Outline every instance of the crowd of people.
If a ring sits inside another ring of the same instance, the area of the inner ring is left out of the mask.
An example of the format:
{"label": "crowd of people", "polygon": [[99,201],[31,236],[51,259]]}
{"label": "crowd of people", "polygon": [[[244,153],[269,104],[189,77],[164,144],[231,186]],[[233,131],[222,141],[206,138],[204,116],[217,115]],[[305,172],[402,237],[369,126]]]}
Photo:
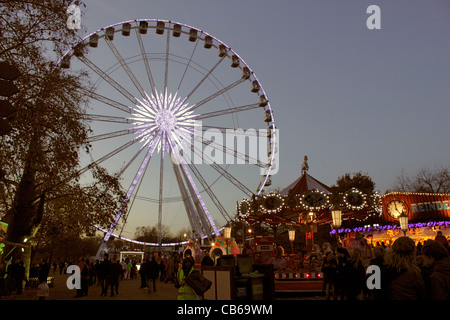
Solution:
{"label": "crowd of people", "polygon": [[[371,248],[369,256],[358,247],[349,250],[341,246],[334,249],[327,243],[321,248],[316,245],[308,257],[310,266],[318,268],[323,274],[323,289],[327,299],[354,300],[368,299],[373,300],[450,300],[450,246],[447,238],[439,231],[436,239],[417,244],[409,237],[400,237],[387,247],[382,242]],[[183,259],[177,252],[161,256],[153,255],[143,260],[138,269],[138,263],[129,259],[120,260],[105,254],[101,260],[92,261],[81,257],[77,263],[67,262],[49,264],[44,260],[30,267],[30,278],[37,279],[40,287],[40,299],[45,299],[48,276],[56,273],[65,274],[69,265],[76,264],[80,269],[81,287],[76,290],[76,298],[88,295],[89,287],[96,285],[101,286],[101,296],[119,295],[119,282],[130,279],[140,279],[140,289],[147,289],[149,293],[157,291],[157,281],[172,282],[179,291],[179,299],[199,299],[185,282],[185,277],[192,272],[194,265],[193,257],[188,256]],[[8,267],[8,285],[5,289],[10,293],[14,291],[18,294],[22,293],[25,270],[23,261],[16,261]],[[214,265],[214,261],[206,254],[201,265]]]}
{"label": "crowd of people", "polygon": [[112,297],[119,294],[119,285],[121,281],[132,279],[140,279],[140,289],[147,289],[149,293],[157,291],[156,280],[167,282],[174,282],[177,268],[180,258],[178,254],[171,254],[168,256],[157,257],[156,254],[144,259],[139,267],[135,260],[125,259],[121,261],[115,257],[111,257],[106,253],[101,260],[93,262],[88,259],[80,258],[77,265],[80,269],[81,279],[81,288],[77,290],[76,298],[88,295],[89,287],[96,284],[101,287],[101,296],[107,296],[108,294]]}
{"label": "crowd of people", "polygon": [[[416,245],[412,239],[406,236],[398,238],[390,247],[379,245],[373,248],[373,256],[369,259],[364,259],[360,248],[354,248],[351,252],[340,246],[334,250],[327,249],[323,254],[321,270],[324,276],[324,289],[327,299],[358,300],[364,299],[379,300],[450,300],[450,248],[448,240],[439,233],[435,240],[428,240],[423,244]],[[368,266],[372,266],[370,272],[366,273]]]}

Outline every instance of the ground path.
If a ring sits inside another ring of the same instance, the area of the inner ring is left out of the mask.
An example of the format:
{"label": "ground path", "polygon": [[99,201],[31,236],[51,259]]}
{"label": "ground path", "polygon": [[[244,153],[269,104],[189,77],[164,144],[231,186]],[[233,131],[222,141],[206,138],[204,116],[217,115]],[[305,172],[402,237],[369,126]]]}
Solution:
{"label": "ground path", "polygon": [[[110,288],[107,296],[101,296],[101,288],[99,285],[95,284],[89,287],[88,295],[86,296],[75,298],[76,290],[71,290],[67,288],[66,283],[69,275],[65,274],[61,275],[58,273],[49,275],[54,277],[54,286],[50,288],[50,296],[45,300],[176,300],[178,295],[178,289],[176,289],[172,283],[165,283],[158,280],[156,284],[157,288],[156,292],[148,292],[148,290],[139,288],[140,286],[140,279],[121,280],[119,284],[119,294],[112,297],[110,297]],[[0,298],[0,300],[37,300],[37,288],[26,287],[21,295],[16,294],[15,292],[10,295]]]}

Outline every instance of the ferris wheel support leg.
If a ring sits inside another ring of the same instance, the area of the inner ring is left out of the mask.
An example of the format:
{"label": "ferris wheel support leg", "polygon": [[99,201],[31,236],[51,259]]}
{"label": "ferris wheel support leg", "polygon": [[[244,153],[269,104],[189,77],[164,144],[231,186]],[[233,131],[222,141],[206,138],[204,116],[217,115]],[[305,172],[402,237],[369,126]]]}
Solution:
{"label": "ferris wheel support leg", "polygon": [[96,260],[100,260],[101,257],[105,250],[107,245],[107,241],[103,240],[96,254],[95,258]]}
{"label": "ferris wheel support leg", "polygon": [[160,160],[160,171],[159,192],[159,198],[158,219],[158,243],[161,248],[162,244],[162,212],[163,192],[163,183],[164,163],[164,146],[163,144],[162,148]]}
{"label": "ferris wheel support leg", "polygon": [[[205,235],[199,223],[198,219],[195,219],[195,211],[189,195],[180,172],[179,164],[179,161],[176,162],[172,161],[172,164],[175,175],[185,207],[190,224],[192,230],[202,237]],[[171,160],[173,155],[173,149],[171,145],[169,145],[170,148]],[[178,157],[178,152],[176,152],[174,157]]]}
{"label": "ferris wheel support leg", "polygon": [[140,167],[127,193],[126,197],[123,202],[114,219],[104,238],[102,243],[99,248],[96,257],[97,259],[105,249],[108,241],[110,237],[114,231],[120,218],[121,217],[125,207],[127,206],[129,200],[145,169],[147,167],[153,153],[157,144],[158,139],[154,139],[153,143],[149,148],[149,150]]}
{"label": "ferris wheel support leg", "polygon": [[213,238],[212,234],[205,217],[208,219],[210,225],[213,230],[213,232],[216,236],[220,234],[212,218],[209,213],[205,204],[190,174],[189,173],[183,160],[181,159],[180,166],[188,184],[188,188],[193,198],[196,205],[198,214],[204,228],[209,238],[211,239]]}

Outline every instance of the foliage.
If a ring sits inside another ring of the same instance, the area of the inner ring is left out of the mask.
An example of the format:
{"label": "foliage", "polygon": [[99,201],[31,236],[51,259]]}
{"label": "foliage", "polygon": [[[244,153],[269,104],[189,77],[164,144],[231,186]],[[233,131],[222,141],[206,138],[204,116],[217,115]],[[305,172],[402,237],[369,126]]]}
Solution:
{"label": "foliage", "polygon": [[[104,226],[108,225],[122,203],[125,195],[120,186],[119,177],[110,174],[98,166],[92,168],[92,181],[82,185],[78,179],[80,150],[88,150],[89,146],[86,141],[90,129],[81,120],[80,115],[87,106],[88,100],[78,89],[90,84],[86,73],[72,73],[66,70],[53,69],[56,59],[78,39],[76,33],[66,27],[67,18],[66,9],[73,1],[63,0],[16,0],[3,2],[0,8],[0,59],[16,66],[23,74],[14,82],[21,91],[9,99],[17,111],[10,122],[14,129],[9,135],[0,137],[0,166],[6,174],[0,183],[0,219],[11,221],[27,221],[29,225],[16,232],[10,241],[17,241],[30,234],[30,223],[34,233],[41,226],[35,242],[58,242],[68,237],[76,239],[94,223]],[[8,233],[16,229],[11,224]]]}
{"label": "foliage", "polygon": [[[137,227],[135,233],[134,239],[138,241],[149,242],[154,243],[158,243],[158,228],[154,226],[144,226],[140,227]],[[176,239],[170,232],[169,228],[166,226],[162,225],[161,236],[162,242],[169,242],[178,241],[181,239]]]}
{"label": "foliage", "polygon": [[449,167],[438,167],[434,169],[427,168],[423,168],[419,169],[415,176],[411,177],[406,176],[405,172],[402,170],[401,174],[397,176],[392,187],[393,191],[408,192],[438,193],[450,194],[450,176]]}

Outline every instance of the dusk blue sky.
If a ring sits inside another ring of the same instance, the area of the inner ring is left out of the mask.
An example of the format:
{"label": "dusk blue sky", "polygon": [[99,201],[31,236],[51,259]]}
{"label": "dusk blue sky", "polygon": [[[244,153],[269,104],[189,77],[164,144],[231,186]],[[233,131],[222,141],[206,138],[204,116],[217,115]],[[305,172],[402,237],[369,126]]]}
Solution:
{"label": "dusk blue sky", "polygon": [[[305,154],[309,159],[309,174],[328,185],[334,184],[338,178],[346,173],[363,172],[371,176],[381,194],[391,187],[396,177],[403,171],[411,177],[421,168],[433,168],[450,165],[449,137],[450,107],[450,2],[445,0],[410,1],[352,0],[226,0],[158,0],[148,1],[84,0],[82,22],[86,30],[77,32],[82,37],[105,26],[127,20],[145,18],[164,19],[184,23],[205,31],[223,41],[240,55],[256,74],[269,98],[280,133],[280,165],[278,173],[272,178],[272,187],[282,189],[300,176],[301,165]],[[365,12],[371,4],[381,8],[381,30],[368,30],[366,22],[370,15]],[[127,235],[132,236],[135,225]]]}

